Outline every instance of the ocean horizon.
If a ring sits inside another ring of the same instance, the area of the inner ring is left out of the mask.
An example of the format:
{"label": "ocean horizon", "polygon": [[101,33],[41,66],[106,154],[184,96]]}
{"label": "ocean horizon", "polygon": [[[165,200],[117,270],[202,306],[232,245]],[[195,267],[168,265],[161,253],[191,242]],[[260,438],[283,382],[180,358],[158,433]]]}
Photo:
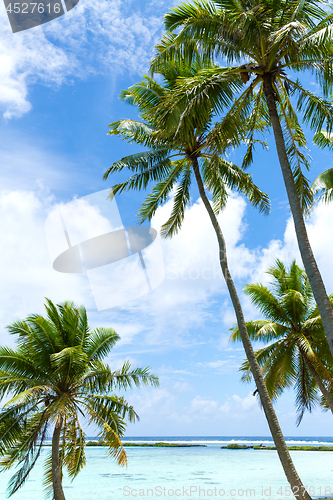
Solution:
{"label": "ocean horizon", "polygon": [[[143,443],[147,442],[152,443],[162,441],[175,443],[204,444],[212,444],[214,443],[224,445],[235,443],[252,445],[261,444],[274,444],[272,436],[233,436],[131,436],[127,436],[123,438],[123,442]],[[329,445],[333,444],[333,437],[321,436],[285,436],[286,443],[291,446],[294,445],[311,445],[315,446],[320,445]],[[88,437],[87,440],[96,440],[96,437]]]}
{"label": "ocean horizon", "polygon": [[[232,443],[255,445],[259,444],[272,445],[273,439],[267,436],[126,436],[122,442],[151,443],[161,441],[176,443],[201,444],[206,446],[177,448],[135,447],[126,448],[128,463],[126,467],[120,467],[108,456],[104,447],[86,447],[87,464],[74,481],[64,478],[64,489],[66,500],[122,500],[140,498],[184,499],[201,500],[208,497],[221,500],[226,499],[238,499],[279,500],[293,497],[278,458],[276,451],[246,450],[227,450],[220,447]],[[307,488],[312,498],[327,497],[333,496],[333,452],[309,451],[292,451],[291,455],[303,483]],[[38,500],[44,498],[43,483],[43,463],[49,448],[45,447],[38,461],[25,484],[13,497],[14,500]],[[333,445],[333,437],[315,436],[285,436],[288,445]],[[8,481],[15,471],[14,469],[0,474],[0,499],[5,500]],[[87,440],[96,440],[91,435]]]}

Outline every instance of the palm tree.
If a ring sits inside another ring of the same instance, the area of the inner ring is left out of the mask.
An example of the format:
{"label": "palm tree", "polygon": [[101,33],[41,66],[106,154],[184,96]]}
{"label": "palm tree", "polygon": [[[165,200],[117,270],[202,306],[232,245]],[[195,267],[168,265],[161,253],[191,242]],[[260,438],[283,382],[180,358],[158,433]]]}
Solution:
{"label": "palm tree", "polygon": [[12,397],[0,411],[0,463],[4,471],[18,463],[20,467],[10,480],[9,495],[13,494],[23,485],[40,454],[48,431],[53,429],[52,446],[46,461],[44,484],[48,492],[53,487],[54,500],[65,500],[62,484],[62,470],[65,466],[72,481],[85,465],[85,434],[79,421],[82,416],[99,429],[99,436],[107,443],[109,455],[115,458],[120,466],[127,463],[126,453],[121,442],[126,426],[125,417],[134,422],[138,417],[133,408],[124,399],[113,394],[116,389],[125,390],[133,385],[158,385],[158,378],[149,372],[149,367],[132,369],[129,362],[125,362],[121,369],[113,371],[103,360],[120,338],[112,328],[98,328],[90,332],[85,307],[75,307],[71,302],[56,306],[46,298],[46,318],[36,314],[15,322],[7,327],[10,333],[16,336],[17,350],[0,346],[0,398],[9,393]]}
{"label": "palm tree", "polygon": [[[125,190],[146,188],[150,182],[157,182],[139,211],[140,222],[151,219],[159,206],[164,203],[175,187],[174,202],[170,217],[162,226],[162,236],[171,236],[179,230],[183,221],[186,208],[189,204],[191,179],[194,174],[201,198],[210,218],[218,241],[220,266],[232,301],[245,351],[253,373],[264,410],[283,468],[295,494],[299,491],[303,499],[310,499],[294,467],[258,364],[247,331],[241,305],[228,265],[225,240],[216,215],[225,206],[227,198],[227,188],[234,188],[247,196],[252,204],[265,211],[268,209],[268,199],[253,183],[250,176],[234,165],[217,155],[208,153],[212,138],[212,128],[213,110],[207,108],[201,111],[206,120],[201,126],[193,120],[191,128],[177,127],[177,119],[173,131],[160,126],[162,115],[170,111],[165,107],[170,95],[177,87],[178,78],[192,76],[204,65],[196,58],[195,63],[189,67],[184,60],[172,61],[164,65],[160,65],[159,71],[164,79],[164,86],[149,77],[121,94],[122,98],[129,103],[138,106],[143,121],[123,120],[110,124],[110,134],[119,135],[127,140],[149,148],[149,151],[128,156],[114,163],[104,174],[105,180],[111,174],[121,171],[126,168],[134,173],[129,179],[112,187],[112,196]],[[179,101],[173,111],[173,116],[181,116],[188,103],[185,99]],[[222,132],[219,137],[220,143],[226,148],[234,142]],[[232,86],[223,85],[227,100],[232,91]],[[212,193],[213,207],[207,197],[206,188]],[[239,127],[244,128],[244,124],[239,123]]]}
{"label": "palm tree", "polygon": [[[333,313],[320,272],[317,266],[309,241],[302,211],[312,202],[308,182],[302,172],[302,168],[309,168],[309,162],[305,153],[306,141],[297,114],[301,114],[303,120],[317,135],[326,123],[326,133],[330,135],[333,125],[333,110],[331,102],[307,90],[298,79],[293,78],[289,73],[312,72],[321,86],[325,97],[331,93],[333,81],[332,46],[332,24],[333,16],[326,1],[300,0],[197,0],[192,3],[183,3],[165,15],[165,26],[168,31],[158,47],[158,54],[152,66],[153,70],[180,54],[190,61],[193,53],[199,52],[203,58],[216,56],[234,66],[206,71],[189,81],[184,81],[181,94],[191,97],[189,109],[183,116],[179,126],[184,127],[191,123],[195,101],[200,102],[200,111],[212,107],[212,102],[222,107],[225,97],[223,93],[219,99],[220,88],[217,82],[236,86],[241,84],[247,87],[235,100],[230,110],[215,128],[216,135],[226,130],[237,136],[237,123],[248,121],[253,130],[249,132],[249,145],[245,158],[252,158],[254,126],[259,119],[264,119],[273,129],[277,151],[295,227],[297,239],[303,263],[310,282],[323,323],[330,348],[333,355]],[[198,112],[194,118],[200,123],[202,118]],[[218,139],[214,148],[221,151]]]}
{"label": "palm tree", "polygon": [[[274,266],[267,271],[272,278],[270,289],[259,283],[246,286],[245,293],[250,297],[252,302],[264,315],[264,320],[251,321],[246,323],[250,338],[270,344],[256,352],[258,362],[264,376],[266,385],[271,398],[275,399],[288,387],[294,386],[296,393],[297,425],[299,425],[306,409],[311,411],[316,403],[318,387],[333,414],[333,400],[332,396],[333,384],[332,375],[333,359],[323,330],[322,323],[318,310],[314,305],[313,294],[306,273],[293,262],[288,271],[281,261],[277,260]],[[244,372],[242,379],[246,381],[251,381],[251,368],[246,360],[240,369]],[[239,329],[235,328],[231,337],[232,341],[240,340]]]}

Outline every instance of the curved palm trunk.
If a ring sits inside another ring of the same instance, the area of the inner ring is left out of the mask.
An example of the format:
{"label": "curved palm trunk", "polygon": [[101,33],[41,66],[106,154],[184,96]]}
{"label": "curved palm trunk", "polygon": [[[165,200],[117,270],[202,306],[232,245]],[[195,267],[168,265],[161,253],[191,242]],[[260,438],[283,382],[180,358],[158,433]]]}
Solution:
{"label": "curved palm trunk", "polygon": [[220,264],[234,308],[242,341],[260,397],[263,408],[281,463],[292,491],[298,499],[310,500],[311,498],[305,489],[298,475],[285,442],[280,426],[269,395],[247,331],[241,306],[236,289],[230,274],[228,266],[225,241],[220,227],[214,212],[206,195],[205,190],[200,173],[197,159],[195,157],[192,161],[195,175],[199,190],[200,195],[208,213],[218,239]]}
{"label": "curved palm trunk", "polygon": [[287,153],[282,129],[277,111],[274,92],[271,80],[271,75],[264,76],[264,92],[266,97],[270,118],[272,123],[278,156],[293,218],[298,244],[303,263],[321,316],[325,332],[332,355],[333,355],[333,311],[319,270],[310,245],[301,207]]}
{"label": "curved palm trunk", "polygon": [[53,484],[54,500],[65,500],[65,498],[62,486],[62,476],[59,457],[59,449],[61,428],[62,422],[60,421],[56,423],[53,435],[52,442],[52,476]]}

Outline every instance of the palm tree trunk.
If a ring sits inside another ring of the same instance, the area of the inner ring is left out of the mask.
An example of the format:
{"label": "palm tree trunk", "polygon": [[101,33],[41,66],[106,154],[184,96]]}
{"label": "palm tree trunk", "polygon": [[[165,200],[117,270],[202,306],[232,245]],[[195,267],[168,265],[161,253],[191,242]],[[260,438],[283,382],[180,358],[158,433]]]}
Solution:
{"label": "palm tree trunk", "polygon": [[62,486],[62,474],[60,465],[59,454],[60,434],[61,432],[62,420],[56,422],[52,440],[52,476],[53,484],[54,500],[65,500],[65,498]]}
{"label": "palm tree trunk", "polygon": [[333,355],[333,311],[319,270],[310,245],[301,207],[287,153],[282,129],[277,111],[275,99],[275,95],[271,80],[271,75],[264,75],[264,91],[266,98],[270,117],[273,129],[278,156],[293,218],[298,244],[303,263],[321,316],[325,332],[332,355]]}
{"label": "palm tree trunk", "polygon": [[222,231],[209,201],[206,195],[202,179],[200,173],[197,159],[193,158],[192,163],[201,198],[208,213],[216,234],[219,246],[219,257],[221,267],[234,308],[241,337],[247,358],[254,378],[269,427],[285,474],[293,492],[298,499],[310,500],[311,498],[305,489],[298,475],[293,463],[275,412],[270,398],[247,331],[240,301],[234,284],[229,271],[226,252],[226,246]]}

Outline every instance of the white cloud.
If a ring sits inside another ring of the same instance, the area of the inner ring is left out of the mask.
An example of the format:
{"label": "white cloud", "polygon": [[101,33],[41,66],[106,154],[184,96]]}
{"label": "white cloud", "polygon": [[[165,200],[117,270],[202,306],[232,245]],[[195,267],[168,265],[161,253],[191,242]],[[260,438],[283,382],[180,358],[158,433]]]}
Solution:
{"label": "white cloud", "polygon": [[87,177],[83,171],[78,181],[76,174],[75,165],[63,155],[57,151],[52,151],[52,146],[31,135],[20,133],[19,142],[16,134],[5,128],[2,132],[2,139],[0,151],[0,162],[1,166],[0,177],[0,181],[1,189],[12,190],[32,190],[38,192],[38,196],[48,196],[49,192],[48,186],[52,186],[53,193],[61,189],[62,193],[66,193],[66,187],[70,192],[70,198],[74,195],[72,191],[74,185],[79,188],[83,185],[87,185]]}
{"label": "white cloud", "polygon": [[0,8],[0,29],[1,33],[0,48],[0,104],[4,112],[5,118],[18,117],[30,110],[31,105],[28,99],[28,84],[37,81],[58,86],[74,69],[75,61],[61,49],[48,40],[42,28],[37,28],[30,31],[13,34],[10,29],[3,3]]}
{"label": "white cloud", "polygon": [[[333,293],[333,262],[331,256],[331,250],[333,247],[333,233],[331,229],[333,214],[333,203],[325,204],[319,203],[314,209],[310,218],[306,219],[306,226],[311,246],[329,293]],[[301,258],[297,243],[293,220],[290,216],[286,222],[286,229],[282,240],[271,240],[266,247],[257,251],[256,258],[253,266],[250,270],[252,277],[252,282],[256,281],[268,283],[270,278],[266,273],[267,269],[274,264],[276,259],[281,259],[288,267],[295,258],[298,265],[303,267]]]}
{"label": "white cloud", "polygon": [[190,412],[193,413],[198,417],[207,417],[211,418],[216,416],[218,408],[218,403],[210,398],[204,398],[197,395],[191,402]]}
{"label": "white cloud", "polygon": [[174,385],[172,386],[172,390],[177,393],[189,393],[187,392],[192,391],[195,389],[186,381],[181,381],[174,383]]}
{"label": "white cloud", "polygon": [[4,337],[3,329],[5,325],[15,320],[36,312],[43,313],[43,305],[45,296],[55,301],[73,300],[78,303],[86,302],[89,294],[84,276],[80,275],[63,275],[53,270],[46,245],[44,225],[47,213],[54,202],[51,197],[38,197],[33,191],[0,191],[0,239],[1,253],[0,268],[1,282],[0,297],[2,304],[0,314],[1,336]]}
{"label": "white cloud", "polygon": [[[0,194],[0,237],[3,250],[0,264],[3,280],[3,302],[1,324],[39,309],[45,295],[58,301],[69,299],[85,304],[90,311],[92,325],[102,323],[113,327],[122,336],[122,344],[131,344],[139,334],[144,344],[158,345],[160,350],[167,346],[197,348],[212,341],[204,335],[200,339],[200,328],[206,325],[224,325],[219,346],[221,350],[237,349],[242,346],[229,346],[227,329],[234,324],[234,316],[219,266],[217,245],[215,235],[202,203],[198,201],[187,210],[182,230],[173,238],[162,242],[167,274],[165,281],[153,292],[135,301],[129,302],[116,309],[107,310],[104,314],[97,313],[87,281],[83,276],[58,273],[52,269],[46,245],[44,223],[47,215],[55,205],[55,200],[44,189],[39,192],[19,190],[14,191],[6,190]],[[244,218],[246,206],[244,201],[239,195],[232,195],[226,209],[219,217],[227,242],[231,265],[239,270],[240,279],[236,276],[236,283],[267,280],[264,273],[277,257],[289,262],[298,254],[291,221],[288,221],[283,241],[270,241],[265,249],[250,249],[241,244],[242,235],[245,229]],[[333,237],[330,226],[333,215],[333,205],[318,206],[308,224],[310,237],[329,291],[332,291],[333,275],[331,252]],[[202,367],[231,371],[234,367],[233,359],[223,358],[205,363]],[[157,230],[166,219],[171,207],[171,200],[158,210],[152,224]],[[247,320],[253,319],[259,315],[248,299],[240,294]],[[205,271],[211,273],[210,279],[205,279]],[[191,332],[196,328],[196,336]]]}
{"label": "white cloud", "polygon": [[217,372],[229,372],[234,371],[239,369],[239,362],[234,360],[230,357],[227,359],[220,360],[222,359],[220,359],[208,362],[201,362],[197,363],[197,366],[201,368],[209,368],[213,369]]}
{"label": "white cloud", "polygon": [[[293,221],[290,216],[286,222],[286,227],[282,240],[270,240],[266,247],[252,250],[251,255],[254,261],[247,260],[247,276],[241,279],[246,283],[252,283],[259,282],[269,286],[271,278],[266,271],[275,263],[276,259],[280,259],[286,266],[290,266],[294,259],[300,267],[304,268],[298,247]],[[311,246],[328,293],[329,294],[333,293],[333,261],[331,256],[333,245],[333,233],[331,229],[333,214],[333,203],[327,205],[319,203],[314,209],[311,215],[306,221],[307,230]],[[242,295],[242,303],[244,312],[247,320],[252,319],[256,319],[260,317],[260,313],[256,310],[247,296]]]}
{"label": "white cloud", "polygon": [[[118,347],[125,345],[132,344],[136,336],[144,331],[144,325],[132,319],[125,322],[120,322],[112,321],[109,326],[115,330],[120,337],[120,341],[117,344]],[[104,323],[104,327],[108,325]],[[128,348],[125,350],[128,351]]]}
{"label": "white cloud", "polygon": [[233,395],[232,398],[236,405],[240,407],[243,411],[247,411],[258,408],[258,401],[251,391],[246,397],[242,398],[241,397],[237,395]]}
{"label": "white cloud", "polygon": [[[199,199],[187,209],[181,231],[171,239],[162,241],[166,272],[166,278],[160,286],[149,294],[118,309],[119,316],[114,318],[121,323],[120,317],[127,313],[134,316],[145,332],[145,343],[162,346],[170,345],[194,348],[211,341],[206,335],[197,335],[201,328],[220,326],[224,327],[221,333],[220,350],[240,350],[240,345],[230,346],[228,329],[235,325],[235,316],[221,272],[218,259],[218,248],[215,234],[202,203]],[[291,219],[287,221],[285,234],[282,240],[271,240],[265,248],[248,248],[240,241],[247,228],[244,222],[246,207],[244,199],[238,195],[231,195],[226,208],[218,217],[226,239],[231,272],[237,287],[247,320],[259,318],[260,314],[241,291],[245,283],[258,282],[268,283],[267,269],[279,258],[289,265],[295,257],[301,265]],[[333,205],[317,207],[312,217],[308,222],[309,233],[320,268],[324,271],[324,278],[328,285],[333,282],[333,271],[331,253],[333,236],[330,228],[333,212]],[[169,200],[164,206],[158,209],[151,225],[157,230],[168,219],[173,201]],[[222,359],[220,369],[232,369],[233,363]],[[197,337],[192,334],[195,328]]]}
{"label": "white cloud", "polygon": [[173,394],[166,388],[158,388],[148,389],[143,387],[130,396],[128,396],[128,400],[134,407],[140,417],[153,428],[159,426],[158,420],[163,416],[164,417],[173,418],[176,410],[176,400]]}
{"label": "white cloud", "polygon": [[[212,422],[222,421],[226,422],[226,418],[231,419],[235,418],[240,422],[245,422],[248,418],[254,414],[260,415],[262,411],[259,406],[256,398],[250,392],[243,398],[238,395],[228,396],[222,404],[217,400],[207,396],[196,395],[190,402],[189,406],[184,408],[179,408],[179,400],[174,397],[168,389],[161,389],[150,392],[149,398],[145,397],[145,403],[141,407],[141,412],[145,414],[148,410],[153,410],[156,402],[158,402],[159,412],[164,414],[167,407],[172,404],[172,419],[176,419],[181,422],[184,419],[189,422],[194,422],[202,420],[208,420]],[[170,406],[169,410],[165,416],[170,416]]]}
{"label": "white cloud", "polygon": [[107,362],[113,371],[117,370],[121,370],[121,369],[126,361],[129,361],[130,364],[132,369],[134,369],[139,366],[138,365],[136,358],[130,357],[129,356],[125,358],[119,358],[112,354],[111,353],[108,357]]}
{"label": "white cloud", "polygon": [[168,366],[162,365],[159,370],[159,373],[162,374],[170,374],[185,375],[196,376],[196,373],[194,373],[186,369],[176,369],[171,366]]}
{"label": "white cloud", "polygon": [[[327,286],[328,293],[333,293],[333,261],[332,257],[333,241],[332,221],[333,219],[333,203],[331,203],[326,205],[320,204],[316,207],[307,225],[310,241],[320,270],[326,286]],[[290,236],[291,244],[295,249],[295,237]],[[287,228],[292,234],[292,229],[290,222]]]}
{"label": "white cloud", "polygon": [[[164,290],[161,286],[157,295],[153,293],[138,301],[134,304],[130,302],[117,310],[112,309],[103,315],[97,314],[85,276],[59,273],[52,269],[45,238],[45,218],[57,206],[54,199],[44,188],[39,191],[9,190],[0,192],[0,237],[3,250],[0,266],[3,285],[3,315],[0,319],[2,325],[37,310],[40,311],[45,295],[56,301],[71,300],[80,303],[84,303],[90,311],[92,325],[101,321],[105,324],[110,324],[122,336],[122,343],[131,343],[137,334],[144,333],[146,342],[153,343],[169,344],[182,333],[184,328],[194,324],[204,324],[205,301],[217,290],[221,288],[221,280],[216,279],[212,287],[204,280],[166,280]],[[195,223],[193,217],[181,240],[174,238],[176,251],[183,243],[185,247],[193,245],[189,231]],[[176,331],[172,335],[166,334],[171,324],[178,323]],[[202,208],[200,217],[197,203],[194,207],[194,215],[199,218],[205,215]],[[190,291],[194,287],[197,291],[194,299]],[[215,238],[212,233],[206,242]],[[189,262],[185,272],[193,265]],[[192,346],[197,342],[191,340]],[[174,316],[169,315],[172,310]]]}
{"label": "white cloud", "polygon": [[254,413],[259,415],[262,411],[259,406],[256,397],[253,396],[252,392],[249,392],[248,395],[242,398],[238,395],[228,396],[223,404],[214,399],[197,396],[192,400],[189,412],[191,415],[193,413],[201,418],[209,418],[215,420],[220,420],[223,418],[225,422],[226,416],[239,421],[245,421]]}
{"label": "white cloud", "polygon": [[142,11],[137,7],[133,9],[134,4],[125,0],[80,0],[79,4],[69,12],[57,19],[41,26],[13,34],[11,31],[4,4],[0,4],[0,104],[6,118],[19,117],[31,109],[29,98],[29,86],[37,82],[57,88],[65,82],[70,83],[76,78],[83,78],[92,73],[107,71],[114,75],[125,68],[129,72],[140,74],[145,70],[151,57],[157,34],[162,28],[162,15],[167,6],[166,4],[154,4]]}
{"label": "white cloud", "polygon": [[[181,231],[171,239],[162,240],[162,247],[165,261],[166,279],[156,290],[139,300],[126,305],[141,318],[148,317],[153,321],[150,328],[151,336],[146,339],[152,343],[168,343],[179,342],[186,343],[186,337],[190,328],[203,326],[208,321],[213,323],[220,322],[226,311],[231,315],[230,306],[225,304],[226,288],[220,267],[218,255],[218,247],[214,230],[202,202],[198,200],[187,209]],[[243,198],[237,195],[231,195],[226,208],[219,216],[219,220],[222,226],[227,242],[231,268],[236,268],[238,276],[246,274],[248,270],[248,264],[254,260],[251,252],[239,242],[245,228],[243,220],[246,208],[246,204]],[[173,200],[169,200],[163,207],[159,208],[152,222],[152,227],[158,230],[167,219],[170,213]],[[225,305],[222,309],[221,316],[216,314],[215,308],[222,300]],[[191,336],[190,343],[192,347],[203,342]]]}
{"label": "white cloud", "polygon": [[161,387],[153,389],[142,388],[125,396],[128,401],[133,406],[141,418],[140,423],[133,428],[128,429],[129,436],[135,433],[140,436],[145,435],[187,435],[190,428],[193,435],[229,435],[235,433],[246,435],[254,435],[264,430],[264,435],[268,430],[264,414],[259,406],[256,398],[252,396],[251,392],[242,397],[237,394],[230,396],[226,395],[221,398],[212,397],[204,394],[197,394],[190,399],[186,397],[189,393],[175,391],[172,385],[168,386],[161,379]]}
{"label": "white cloud", "polygon": [[[58,302],[68,299],[87,305],[91,327],[109,325],[119,333],[122,339],[120,344],[128,346],[135,343],[144,349],[138,355],[138,364],[134,351],[132,360],[135,365],[146,365],[140,359],[148,343],[154,345],[155,352],[183,347],[199,350],[204,343],[218,347],[216,340],[207,338],[207,331],[212,324],[221,334],[220,348],[225,351],[236,350],[241,345],[229,346],[227,329],[233,322],[233,314],[226,288],[220,273],[216,238],[201,201],[193,203],[186,214],[183,228],[176,237],[162,242],[168,274],[164,283],[152,293],[139,300],[101,314],[94,308],[88,285],[84,277],[56,273],[52,268],[46,244],[44,223],[48,213],[57,205],[54,197],[46,189],[34,190],[30,189],[8,189],[0,192],[0,242],[2,253],[0,272],[2,277],[0,323],[1,344],[12,342],[3,327],[14,320],[35,312],[44,313],[43,304],[45,295]],[[170,358],[163,359],[167,366],[160,367],[161,389],[143,389],[127,396],[142,418],[148,435],[162,429],[171,434],[175,432],[186,433],[189,425],[199,434],[202,421],[215,422],[211,432],[219,434],[221,421],[227,434],[243,428],[244,434],[260,432],[266,427],[264,416],[251,392],[240,396],[237,390],[227,388],[228,383],[234,383],[233,377],[224,377],[223,393],[230,390],[231,396],[207,396],[205,387],[197,388],[205,375],[210,382],[211,370],[215,373],[237,369],[239,364],[230,354],[221,353],[213,359],[196,364],[199,358],[187,359],[188,363],[169,366]],[[286,230],[282,239],[268,242],[265,248],[249,248],[242,244],[242,237],[247,228],[245,224],[246,204],[240,196],[234,194],[219,217],[226,238],[232,271],[235,275],[237,287],[241,289],[243,282],[268,280],[264,273],[278,256],[288,264],[296,257],[300,263],[294,232],[291,220],[286,221]],[[333,215],[333,205],[318,205],[307,224],[311,241],[329,292],[332,292],[333,274],[331,252],[333,241],[331,226]],[[21,174],[32,166],[50,162],[53,167],[59,159],[51,159],[31,148],[25,156],[17,153],[14,163],[1,162],[9,168],[18,168],[18,182],[27,182]],[[152,224],[157,230],[168,217],[171,206],[170,201],[158,210]],[[250,303],[249,299],[240,294],[247,319],[252,319],[258,314]],[[126,356],[125,349],[111,359],[119,367]],[[286,422],[286,412],[281,410],[281,419]],[[210,279],[206,279],[207,270],[211,272]],[[152,365],[157,365],[151,353]],[[53,179],[57,179],[55,167]]]}

